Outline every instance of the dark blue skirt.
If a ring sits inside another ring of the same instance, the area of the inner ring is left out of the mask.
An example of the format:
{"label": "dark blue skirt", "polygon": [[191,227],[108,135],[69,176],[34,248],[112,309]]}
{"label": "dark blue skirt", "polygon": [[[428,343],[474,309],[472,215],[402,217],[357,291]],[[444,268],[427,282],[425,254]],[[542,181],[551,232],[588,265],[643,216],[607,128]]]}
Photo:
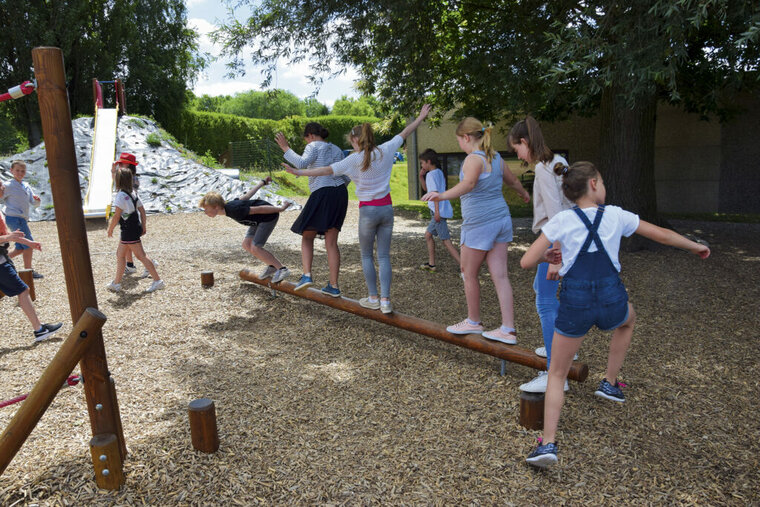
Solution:
{"label": "dark blue skirt", "polygon": [[316,231],[318,235],[323,236],[327,230],[334,228],[340,231],[345,219],[348,202],[348,193],[345,185],[331,187],[323,187],[311,194],[301,213],[290,229],[297,234],[302,234],[304,230]]}

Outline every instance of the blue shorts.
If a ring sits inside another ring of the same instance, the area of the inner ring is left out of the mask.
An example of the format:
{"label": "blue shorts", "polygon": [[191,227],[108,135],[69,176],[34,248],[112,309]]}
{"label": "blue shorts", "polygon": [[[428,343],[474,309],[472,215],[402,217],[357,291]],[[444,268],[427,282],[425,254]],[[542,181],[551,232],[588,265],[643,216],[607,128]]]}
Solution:
{"label": "blue shorts", "polygon": [[470,248],[485,251],[489,251],[493,248],[495,243],[508,243],[513,240],[512,223],[511,216],[508,215],[502,220],[474,226],[467,226],[463,225],[461,229],[460,244]]}
{"label": "blue shorts", "polygon": [[12,263],[7,260],[0,265],[0,289],[7,297],[14,297],[24,292],[28,287],[20,278]]}
{"label": "blue shorts", "polygon": [[430,233],[433,236],[438,236],[440,240],[450,240],[450,233],[447,224],[447,219],[443,218],[440,218],[440,222],[435,221],[434,217],[431,217],[430,223],[428,225],[426,232]]}
{"label": "blue shorts", "polygon": [[560,293],[560,304],[555,324],[555,331],[561,335],[574,338],[584,336],[594,325],[604,331],[615,329],[625,323],[628,318],[628,294],[618,275],[614,275],[598,280],[562,279]]}
{"label": "blue shorts", "polygon": [[[5,219],[9,231],[13,232],[17,230],[21,230],[24,234],[24,238],[30,241],[34,241],[26,219],[20,217],[10,216],[6,216]],[[15,248],[19,250],[29,249],[29,246],[21,244],[17,242],[15,244]]]}

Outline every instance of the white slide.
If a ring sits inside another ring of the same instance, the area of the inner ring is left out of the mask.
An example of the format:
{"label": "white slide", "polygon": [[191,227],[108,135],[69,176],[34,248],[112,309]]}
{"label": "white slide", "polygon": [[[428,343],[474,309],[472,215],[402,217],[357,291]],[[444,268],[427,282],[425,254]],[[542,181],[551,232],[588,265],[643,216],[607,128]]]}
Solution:
{"label": "white slide", "polygon": [[112,179],[111,168],[115,158],[118,117],[118,110],[98,108],[96,112],[89,177],[89,184],[83,205],[83,209],[85,218],[106,217],[106,209],[110,206],[112,199]]}

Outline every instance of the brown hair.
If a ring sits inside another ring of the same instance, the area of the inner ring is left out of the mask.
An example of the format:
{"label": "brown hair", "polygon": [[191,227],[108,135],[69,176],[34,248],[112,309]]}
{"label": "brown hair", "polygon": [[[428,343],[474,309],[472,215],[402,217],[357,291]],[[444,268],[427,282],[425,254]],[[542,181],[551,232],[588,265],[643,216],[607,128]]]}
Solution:
{"label": "brown hair", "polygon": [[25,168],[26,168],[26,164],[24,161],[20,160],[14,160],[11,162],[10,169],[12,169],[16,166],[22,166]]}
{"label": "brown hair", "polygon": [[473,117],[467,117],[458,124],[456,131],[456,136],[462,136],[467,135],[480,140],[478,147],[484,152],[489,163],[491,162],[496,155],[496,152],[493,147],[491,138],[492,124],[485,128],[480,121]]}
{"label": "brown hair", "polygon": [[544,140],[542,132],[538,123],[532,116],[528,115],[525,119],[518,122],[513,126],[508,135],[507,140],[510,146],[519,144],[521,139],[525,139],[531,156],[531,162],[549,162],[553,159],[554,154]]}
{"label": "brown hair", "polygon": [[428,148],[420,154],[418,158],[421,160],[429,162],[437,168],[441,167],[439,160],[438,155],[436,151],[430,148]]}
{"label": "brown hair", "polygon": [[[357,143],[364,154],[361,169],[362,172],[368,170],[372,161],[372,156],[376,146],[374,135],[371,124],[369,123],[363,123],[352,128],[348,135],[349,139],[353,138],[357,140]],[[380,156],[382,156],[382,152],[380,152]]]}
{"label": "brown hair", "polygon": [[121,167],[117,169],[115,179],[115,183],[118,190],[126,192],[127,194],[131,194],[133,191],[133,176],[131,170],[128,168]]}
{"label": "brown hair", "polygon": [[564,194],[570,201],[575,202],[586,194],[588,189],[588,181],[599,177],[600,173],[593,163],[586,161],[580,161],[574,163],[568,167],[561,163],[556,163],[553,169],[556,174],[562,176],[562,189]]}
{"label": "brown hair", "polygon": [[329,131],[319,123],[315,122],[310,122],[305,125],[303,137],[305,137],[311,134],[325,139],[329,136]]}
{"label": "brown hair", "polygon": [[199,203],[199,207],[204,209],[209,206],[213,206],[223,208],[226,203],[220,194],[212,191],[213,192],[209,192],[202,197]]}

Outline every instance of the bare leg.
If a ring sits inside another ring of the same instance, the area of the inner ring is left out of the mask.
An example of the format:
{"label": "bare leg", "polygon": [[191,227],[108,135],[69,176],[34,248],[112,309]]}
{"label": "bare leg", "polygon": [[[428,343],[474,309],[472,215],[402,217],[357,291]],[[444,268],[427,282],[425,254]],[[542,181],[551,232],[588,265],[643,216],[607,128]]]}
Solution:
{"label": "bare leg", "polygon": [[466,246],[462,246],[461,260],[462,262],[462,271],[465,276],[464,287],[468,310],[468,317],[472,322],[480,323],[480,310],[479,306],[480,292],[480,287],[478,277],[478,273],[481,265],[486,256],[487,251],[473,249]]}
{"label": "bare leg", "polygon": [[24,266],[25,269],[32,269],[32,263],[33,249],[31,248],[26,248],[28,249],[24,249],[22,254]]}
{"label": "bare leg", "polygon": [[425,236],[429,260],[428,261],[429,265],[434,266],[435,264],[435,249],[434,238],[430,232],[425,232]]}
{"label": "bare leg", "polygon": [[338,287],[338,282],[341,259],[340,252],[338,245],[338,236],[340,231],[334,227],[325,232],[325,244],[327,252],[329,271],[329,279],[331,286]]}
{"label": "bare leg", "polygon": [[32,330],[36,331],[39,330],[42,325],[37,315],[31,299],[28,287],[25,291],[18,295],[18,301],[19,305],[23,310],[34,329]]}
{"label": "bare leg", "polygon": [[311,273],[313,258],[314,242],[316,235],[316,231],[308,230],[304,230],[302,234],[301,248],[302,264],[303,274]]}
{"label": "bare leg", "polygon": [[126,254],[126,263],[133,263],[133,258],[132,251],[130,250],[128,250]]}
{"label": "bare leg", "polygon": [[117,270],[116,275],[113,282],[117,284],[121,283],[122,278],[124,274],[126,263],[126,254],[129,250],[129,246],[120,242],[118,246],[116,255],[117,259]]}
{"label": "bare leg", "polygon": [[457,265],[461,265],[461,261],[459,252],[453,244],[451,240],[442,240],[443,244],[457,264]]}
{"label": "bare leg", "polygon": [[246,238],[243,243],[243,248],[259,260],[263,262],[267,265],[271,265],[278,269],[282,268],[283,266],[275,256],[263,248],[253,245],[253,238]]}
{"label": "bare leg", "polygon": [[552,360],[550,365],[548,381],[544,404],[544,422],[543,443],[556,442],[556,432],[560,414],[564,401],[564,383],[566,379],[574,357],[583,342],[584,337],[576,338],[567,337],[556,332],[553,337],[551,354]]}
{"label": "bare leg", "polygon": [[[129,245],[131,251],[137,259],[141,261],[152,277],[154,282],[160,280],[160,278],[153,262],[147,255],[144,251],[143,247],[141,243],[135,243]],[[126,262],[126,255],[125,257],[125,264]],[[122,271],[123,273],[123,266]]]}
{"label": "bare leg", "polygon": [[636,316],[633,306],[629,303],[629,313],[627,321],[622,325],[614,330],[610,344],[607,367],[605,377],[610,383],[614,385],[630,344],[634,327]]}
{"label": "bare leg", "polygon": [[514,311],[513,290],[508,275],[507,261],[508,247],[508,243],[495,243],[493,248],[487,253],[486,258],[490,274],[496,290],[501,312],[502,325],[506,327],[514,328]]}

